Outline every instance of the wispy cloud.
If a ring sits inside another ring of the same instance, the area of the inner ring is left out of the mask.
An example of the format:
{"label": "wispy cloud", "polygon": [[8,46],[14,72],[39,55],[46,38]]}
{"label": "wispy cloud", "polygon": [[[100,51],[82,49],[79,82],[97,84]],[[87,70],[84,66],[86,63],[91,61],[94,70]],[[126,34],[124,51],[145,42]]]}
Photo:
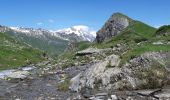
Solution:
{"label": "wispy cloud", "polygon": [[49,23],[53,23],[56,22],[52,19],[49,19],[48,21]]}
{"label": "wispy cloud", "polygon": [[159,25],[155,25],[152,27],[158,28],[164,25],[169,25],[167,24],[157,24]]}
{"label": "wispy cloud", "polygon": [[38,22],[37,25],[43,25],[43,23],[42,22]]}
{"label": "wispy cloud", "polygon": [[157,28],[161,27],[159,26],[161,25],[155,25],[152,27]]}

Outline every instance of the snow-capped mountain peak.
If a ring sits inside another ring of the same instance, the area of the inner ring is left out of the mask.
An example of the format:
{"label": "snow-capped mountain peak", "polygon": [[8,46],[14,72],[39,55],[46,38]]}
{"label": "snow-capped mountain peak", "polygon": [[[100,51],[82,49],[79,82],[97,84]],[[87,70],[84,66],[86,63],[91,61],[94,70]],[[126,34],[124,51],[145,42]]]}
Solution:
{"label": "snow-capped mountain peak", "polygon": [[40,28],[36,29],[32,28],[16,27],[9,27],[9,29],[15,33],[23,34],[29,36],[38,38],[42,38],[42,37],[44,38],[48,36],[56,38],[59,38],[63,40],[72,41],[93,41],[95,39],[96,35],[96,31],[93,30],[87,26],[81,25],[76,25],[78,26],[73,26],[69,28],[65,28],[57,31],[49,30],[42,29]]}
{"label": "snow-capped mountain peak", "polygon": [[74,34],[80,37],[84,40],[91,41],[93,41],[96,36],[96,31],[95,31],[91,29],[87,26],[81,25],[76,25],[78,26],[73,26],[69,28],[65,28],[57,31],[59,33],[70,35],[68,34]]}
{"label": "snow-capped mountain peak", "polygon": [[19,32],[25,33],[29,33],[31,31],[18,27],[9,27],[13,30]]}

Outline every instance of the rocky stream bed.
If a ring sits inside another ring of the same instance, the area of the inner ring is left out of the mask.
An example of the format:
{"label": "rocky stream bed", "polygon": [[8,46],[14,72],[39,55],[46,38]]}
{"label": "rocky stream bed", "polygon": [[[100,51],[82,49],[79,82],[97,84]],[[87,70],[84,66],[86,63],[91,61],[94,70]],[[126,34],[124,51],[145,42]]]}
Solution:
{"label": "rocky stream bed", "polygon": [[[162,89],[157,92],[157,88],[156,90],[148,90],[128,91],[113,91],[109,93],[105,91],[100,89],[96,90],[86,89],[77,93],[78,92],[73,92],[69,90],[67,91],[59,91],[57,87],[58,84],[61,84],[65,78],[70,79],[86,69],[90,66],[90,64],[88,65],[80,66],[67,68],[63,70],[58,69],[42,68],[41,69],[36,67],[37,66],[30,66],[18,69],[2,71],[0,73],[0,78],[1,76],[0,83],[0,100],[155,100],[159,99],[162,100],[169,100],[170,98],[170,88],[167,87]],[[42,74],[37,74],[37,73],[41,73]],[[156,91],[155,93],[153,92]]]}

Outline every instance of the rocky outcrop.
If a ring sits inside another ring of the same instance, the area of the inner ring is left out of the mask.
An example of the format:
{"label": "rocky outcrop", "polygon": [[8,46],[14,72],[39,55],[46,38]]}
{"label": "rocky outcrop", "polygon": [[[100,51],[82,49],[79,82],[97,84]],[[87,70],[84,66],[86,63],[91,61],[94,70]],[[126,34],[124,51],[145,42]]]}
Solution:
{"label": "rocky outcrop", "polygon": [[119,13],[116,13],[112,15],[102,28],[102,29],[99,30],[96,34],[97,34],[96,39],[97,42],[100,43],[107,39],[108,39],[116,35],[122,31],[128,26],[129,26],[130,22],[131,19],[127,17],[126,16]]}
{"label": "rocky outcrop", "polygon": [[165,84],[170,84],[170,71],[168,65],[169,64],[168,60],[170,57],[170,53],[168,52],[153,52],[149,53],[146,53],[138,57],[131,60],[127,63],[124,65],[120,67],[118,67],[120,60],[119,56],[113,54],[102,61],[98,62],[91,66],[85,71],[79,74],[71,80],[71,84],[70,89],[73,91],[77,91],[77,92],[84,88],[90,88],[94,89],[95,88],[99,88],[99,87],[110,91],[111,90],[127,89],[129,90],[134,89],[153,88],[161,87]]}
{"label": "rocky outcrop", "polygon": [[79,74],[72,79],[71,80],[71,84],[70,89],[74,91],[78,91],[77,92],[83,88],[84,87],[94,88],[96,83],[97,84],[101,82],[99,81],[102,81],[104,85],[108,85],[107,84],[110,79],[109,75],[110,76],[112,76],[112,75],[120,72],[119,68],[112,68],[108,69],[107,67],[110,62],[111,66],[115,66],[115,67],[119,64],[120,60],[119,56],[115,55],[112,55],[108,57],[103,61],[99,61],[101,62],[96,63],[93,65],[88,69],[86,71]]}

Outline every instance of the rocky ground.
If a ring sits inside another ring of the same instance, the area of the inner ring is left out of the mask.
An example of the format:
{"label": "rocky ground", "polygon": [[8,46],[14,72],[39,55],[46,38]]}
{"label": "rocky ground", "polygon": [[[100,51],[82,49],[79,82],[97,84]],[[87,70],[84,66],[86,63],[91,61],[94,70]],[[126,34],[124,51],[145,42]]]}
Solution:
{"label": "rocky ground", "polygon": [[[116,99],[123,100],[152,100],[156,99],[169,100],[170,98],[170,88],[167,87],[162,89],[162,90],[155,93],[151,93],[155,91],[156,90],[148,90],[128,91],[112,91],[108,92],[102,89],[85,89],[81,91],[77,92],[73,92],[69,90],[65,91],[60,91],[57,86],[62,83],[65,79],[71,79],[79,73],[84,71],[94,64],[93,63],[81,66],[71,67],[64,69],[65,70],[49,68],[50,65],[53,66],[49,63],[46,62],[42,64],[47,66],[42,68],[38,68],[35,66],[31,67],[31,66],[23,68],[21,68],[13,70],[12,69],[13,77],[2,77],[2,73],[4,73],[4,71],[0,73],[1,77],[0,82],[0,100],[118,100]],[[29,74],[27,72],[28,70]],[[11,71],[10,69],[9,72]]]}
{"label": "rocky ground", "polygon": [[[73,96],[74,98],[74,94],[78,94],[77,93],[73,93],[69,91],[59,91],[57,85],[60,84],[67,78],[69,79],[73,77],[81,71],[85,70],[87,66],[71,67],[63,70],[57,69],[48,68],[49,64],[46,64],[47,67],[39,68],[34,67],[36,66],[31,67],[27,67],[20,69],[9,70],[3,71],[0,72],[1,79],[0,80],[0,100],[67,100],[68,98]],[[2,75],[6,74],[5,75],[5,76]],[[13,75],[13,77],[10,76]],[[27,68],[27,72],[26,70]]]}

